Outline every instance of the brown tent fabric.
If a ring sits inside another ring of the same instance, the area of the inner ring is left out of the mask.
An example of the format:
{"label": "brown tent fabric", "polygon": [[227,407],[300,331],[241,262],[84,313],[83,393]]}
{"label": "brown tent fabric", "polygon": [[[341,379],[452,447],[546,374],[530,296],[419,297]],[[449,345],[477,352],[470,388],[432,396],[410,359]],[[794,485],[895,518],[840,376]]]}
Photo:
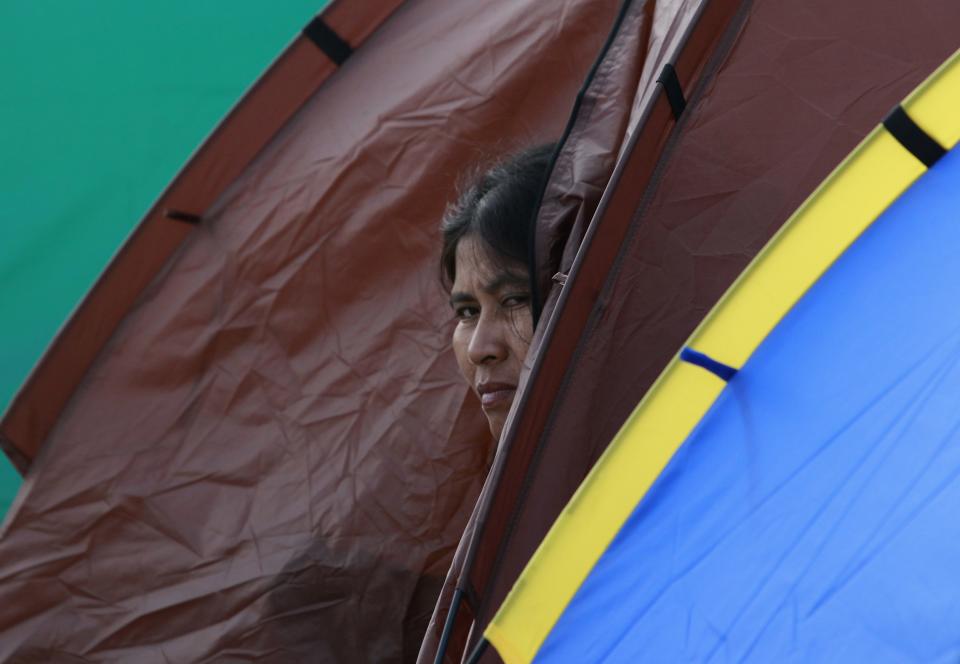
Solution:
{"label": "brown tent fabric", "polygon": [[410,0],[401,4],[336,2],[322,16],[355,50],[339,69],[301,36],[221,127],[149,214],[55,343],[1,425],[6,446],[30,469],[0,538],[0,661],[273,661],[389,662],[413,660],[458,539],[479,491],[493,448],[484,422],[448,351],[451,319],[436,269],[438,220],[467,164],[561,134],[578,90],[616,16],[616,1],[575,0],[565,2]]}
{"label": "brown tent fabric", "polygon": [[[336,63],[306,34],[297,37],[215,130],[160,196],[59,334],[14,399],[0,422],[0,446],[22,474],[29,467],[77,386],[130,307],[189,234],[191,220],[199,220],[256,155],[320,85],[336,71]],[[397,7],[402,0],[369,0],[361,13],[347,0],[335,0],[304,30],[305,34],[317,25],[324,26],[349,44],[360,45]]]}
{"label": "brown tent fabric", "polygon": [[[958,47],[952,26],[960,25],[960,4],[942,1],[915,6],[893,0],[846,2],[730,1],[710,0],[698,3],[656,3],[676,12],[672,23],[647,2],[636,3],[668,23],[653,34],[668,34],[665,59],[654,45],[631,55],[646,59],[637,88],[597,87],[594,93],[610,106],[630,107],[630,118],[618,144],[597,141],[598,127],[572,131],[561,151],[541,212],[540,227],[574,229],[568,244],[555,250],[550,236],[538,239],[541,258],[556,250],[562,253],[564,276],[553,281],[529,363],[531,369],[507,426],[505,438],[434,619],[433,630],[441,627],[454,583],[465,595],[454,625],[455,642],[445,661],[459,661],[475,643],[554,519],[636,403],[731,282],[809,193],[895,104]],[[674,64],[687,106],[674,123],[666,93],[649,74],[651,58]],[[436,649],[435,631],[421,654],[421,661],[432,662]],[[611,50],[606,58],[631,57],[630,53]],[[488,649],[481,661],[497,661],[497,654]],[[615,163],[606,176],[596,164]]]}

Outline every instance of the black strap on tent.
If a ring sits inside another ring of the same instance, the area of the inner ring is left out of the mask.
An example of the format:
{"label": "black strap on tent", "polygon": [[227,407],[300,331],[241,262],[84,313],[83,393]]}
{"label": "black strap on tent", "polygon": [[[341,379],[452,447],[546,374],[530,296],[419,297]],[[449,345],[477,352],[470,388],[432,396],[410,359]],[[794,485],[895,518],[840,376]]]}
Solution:
{"label": "black strap on tent", "polygon": [[316,16],[303,30],[303,34],[309,39],[338,66],[342,65],[353,52],[352,46],[323,21],[322,16]]}
{"label": "black strap on tent", "polygon": [[666,63],[663,68],[660,75],[657,80],[663,87],[675,119],[679,119],[686,106],[686,102],[680,82],[676,71],[672,64]]}
{"label": "black strap on tent", "polygon": [[680,359],[685,362],[703,368],[712,373],[726,382],[729,382],[737,373],[737,369],[729,366],[712,358],[705,354],[688,347],[684,347],[680,354]]}
{"label": "black strap on tent", "polygon": [[914,122],[901,106],[897,105],[882,122],[884,126],[898,142],[927,167],[931,167],[947,152],[941,145]]}
{"label": "black strap on tent", "polygon": [[186,223],[193,225],[198,225],[202,220],[201,216],[191,213],[174,209],[168,208],[164,210],[164,216],[169,219]]}

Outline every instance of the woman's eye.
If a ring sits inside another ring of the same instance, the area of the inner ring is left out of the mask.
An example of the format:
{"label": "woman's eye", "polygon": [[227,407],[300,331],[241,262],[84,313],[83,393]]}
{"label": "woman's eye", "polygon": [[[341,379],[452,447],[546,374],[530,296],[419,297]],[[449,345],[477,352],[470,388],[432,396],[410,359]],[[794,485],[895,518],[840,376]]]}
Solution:
{"label": "woman's eye", "polygon": [[479,313],[479,308],[474,306],[460,306],[455,308],[455,315],[458,320],[470,320],[476,317]]}
{"label": "woman's eye", "polygon": [[505,297],[502,301],[502,306],[511,308],[520,306],[524,306],[528,304],[530,299],[529,295],[525,293],[520,293],[516,294],[512,294]]}

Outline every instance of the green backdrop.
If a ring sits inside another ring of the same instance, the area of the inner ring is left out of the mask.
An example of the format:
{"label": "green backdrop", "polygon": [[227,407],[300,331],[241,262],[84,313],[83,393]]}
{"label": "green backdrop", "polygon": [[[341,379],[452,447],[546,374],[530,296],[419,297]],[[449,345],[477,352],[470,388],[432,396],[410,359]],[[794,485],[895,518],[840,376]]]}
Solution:
{"label": "green backdrop", "polygon": [[[96,0],[82,3],[45,0],[9,0],[0,4],[0,71],[5,89],[0,98],[0,283],[0,310],[3,320],[0,342],[0,411],[5,410],[15,392],[60,327],[130,231],[199,144],[244,92],[328,0],[288,0],[278,3],[247,0],[166,0],[161,3],[140,3],[127,0]],[[0,461],[0,516],[5,514],[19,486],[19,477],[4,456]]]}

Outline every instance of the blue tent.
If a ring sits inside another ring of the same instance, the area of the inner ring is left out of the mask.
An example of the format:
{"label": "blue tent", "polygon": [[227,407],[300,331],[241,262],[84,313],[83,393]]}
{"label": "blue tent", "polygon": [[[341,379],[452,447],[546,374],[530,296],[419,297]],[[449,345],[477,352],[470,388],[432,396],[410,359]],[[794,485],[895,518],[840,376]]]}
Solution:
{"label": "blue tent", "polygon": [[807,200],[717,305],[643,399],[553,527],[485,634],[506,662],[841,661],[956,661],[960,654],[960,602],[955,591],[960,550],[960,481],[960,308],[954,306],[960,277],[960,150],[960,52],[890,114]]}

